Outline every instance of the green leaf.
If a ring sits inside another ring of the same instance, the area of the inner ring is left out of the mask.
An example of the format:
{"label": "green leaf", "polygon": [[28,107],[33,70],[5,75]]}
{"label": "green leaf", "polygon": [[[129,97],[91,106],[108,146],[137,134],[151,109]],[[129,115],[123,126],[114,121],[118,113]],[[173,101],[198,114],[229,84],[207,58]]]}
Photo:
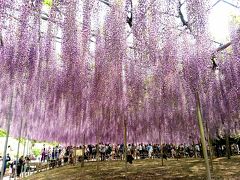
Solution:
{"label": "green leaf", "polygon": [[231,22],[237,25],[239,25],[240,23],[240,16],[238,15],[232,15],[231,19],[232,18],[231,20],[233,21]]}
{"label": "green leaf", "polygon": [[0,137],[5,137],[7,135],[6,131],[5,131],[1,129],[0,130]]}
{"label": "green leaf", "polygon": [[51,7],[53,4],[53,0],[43,0],[43,4]]}
{"label": "green leaf", "polygon": [[35,157],[37,157],[41,154],[41,150],[36,148],[35,148],[32,150]]}

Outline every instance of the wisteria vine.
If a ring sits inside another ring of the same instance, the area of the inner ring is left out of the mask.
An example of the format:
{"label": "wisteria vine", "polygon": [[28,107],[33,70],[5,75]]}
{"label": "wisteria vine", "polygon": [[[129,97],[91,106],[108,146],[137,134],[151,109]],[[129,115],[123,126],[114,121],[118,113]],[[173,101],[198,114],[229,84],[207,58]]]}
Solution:
{"label": "wisteria vine", "polygon": [[[14,97],[12,106],[13,118],[11,124],[11,136],[19,137],[19,128],[23,127],[21,136],[33,139],[51,141],[56,141],[67,144],[77,145],[81,143],[94,143],[98,142],[115,143],[123,143],[124,123],[127,123],[127,136],[128,142],[172,143],[197,142],[199,138],[196,115],[196,93],[200,94],[204,123],[211,137],[216,137],[220,133],[227,132],[233,134],[239,132],[240,104],[240,89],[239,32],[238,28],[233,28],[231,35],[232,41],[232,52],[223,51],[216,53],[208,32],[208,1],[192,0],[185,1],[189,28],[177,29],[181,24],[178,17],[179,11],[179,1],[155,0],[139,1],[137,5],[130,1],[111,1],[109,5],[91,0],[71,0],[61,1],[53,0],[52,4],[48,5],[49,13],[46,21],[42,16],[43,1],[35,0],[25,0],[19,1],[1,0],[0,5],[0,98],[0,128],[6,129],[10,98],[12,93]],[[211,68],[211,59],[214,52],[219,66],[216,70]],[[99,18],[103,12],[102,8],[107,13],[103,18]]]}

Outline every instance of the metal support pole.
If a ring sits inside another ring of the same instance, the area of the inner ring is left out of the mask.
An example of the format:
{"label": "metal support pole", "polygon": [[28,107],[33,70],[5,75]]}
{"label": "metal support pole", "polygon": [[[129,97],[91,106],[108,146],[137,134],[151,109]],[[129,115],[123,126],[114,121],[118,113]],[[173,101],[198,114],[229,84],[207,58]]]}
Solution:
{"label": "metal support pole", "polygon": [[209,163],[208,158],[206,146],[205,136],[204,133],[204,129],[203,125],[202,116],[200,105],[200,100],[198,92],[196,92],[196,100],[197,112],[197,116],[199,127],[201,140],[203,153],[206,167],[207,179],[210,180],[211,180],[211,176]]}
{"label": "metal support pole", "polygon": [[[99,164],[99,147],[100,149],[99,144],[99,121],[97,121],[97,134],[96,141],[97,139],[96,153],[96,159],[97,167],[97,171],[98,173],[100,169]],[[96,119],[98,118],[96,117],[95,117]]]}
{"label": "metal support pole", "polygon": [[[22,130],[23,118],[21,118],[21,121],[19,133],[19,137],[17,151],[16,164],[16,166],[17,167],[18,157],[19,159],[19,151],[20,147],[21,135]],[[18,168],[15,168],[15,178],[17,175],[17,169]]]}
{"label": "metal support pole", "polygon": [[85,155],[84,157],[85,151],[85,143],[86,145],[85,140],[85,135],[84,133],[83,144],[83,155],[81,163],[81,167],[84,167],[84,163]]}
{"label": "metal support pole", "polygon": [[29,152],[29,139],[27,139],[27,151],[25,156],[23,157],[28,156]]}
{"label": "metal support pole", "polygon": [[26,145],[27,139],[24,139],[24,143],[23,156],[25,155],[26,147]]}
{"label": "metal support pole", "polygon": [[1,170],[1,177],[0,179],[3,180],[3,176],[4,168],[6,161],[7,148],[8,144],[9,135],[11,122],[12,120],[12,111],[13,97],[13,93],[14,89],[13,89],[11,94],[9,108],[9,116],[7,122],[7,131],[5,143],[4,147],[3,162]]}
{"label": "metal support pole", "polygon": [[210,164],[210,168],[213,175],[213,155],[212,144],[210,136],[210,133],[208,128],[208,124],[206,123],[207,137],[207,138],[209,149]]}
{"label": "metal support pole", "polygon": [[124,117],[124,151],[125,165],[125,177],[127,177],[127,122],[126,118],[128,117]]}
{"label": "metal support pole", "polygon": [[98,172],[100,168],[99,167],[99,139],[97,136],[97,141],[96,152],[96,156],[97,168],[97,172]]}

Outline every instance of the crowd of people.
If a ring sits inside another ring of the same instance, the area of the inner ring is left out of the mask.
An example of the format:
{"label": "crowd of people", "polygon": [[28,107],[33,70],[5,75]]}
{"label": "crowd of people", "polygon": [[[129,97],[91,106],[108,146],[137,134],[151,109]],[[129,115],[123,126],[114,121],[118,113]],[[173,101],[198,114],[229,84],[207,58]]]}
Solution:
{"label": "crowd of people", "polygon": [[3,171],[3,177],[6,173],[7,166],[9,169],[9,173],[11,177],[14,177],[16,172],[16,176],[19,177],[21,173],[21,172],[25,171],[24,172],[28,171],[27,167],[29,167],[30,157],[28,156],[27,155],[24,159],[24,156],[22,156],[17,160],[12,160],[12,159],[9,154],[7,154],[5,163],[3,163],[3,159],[1,155],[0,158],[0,175],[2,172],[1,173],[2,166],[4,166]]}
{"label": "crowd of people", "polygon": [[[163,156],[165,158],[178,158],[199,157],[203,157],[201,144],[188,145],[184,144],[177,145],[169,144],[163,144],[162,146],[159,144],[145,144],[141,143],[136,145],[134,144],[128,144],[127,147],[127,153],[128,155],[132,155],[134,159],[155,158],[159,158]],[[124,157],[124,145],[122,144],[116,144],[118,145],[110,144],[106,144],[100,143],[99,146],[99,152],[101,161],[105,160],[106,159],[123,159]],[[78,148],[84,148],[85,155],[85,159],[91,160],[96,158],[97,149],[97,145],[85,145],[87,146],[82,146]],[[213,155],[217,157],[225,156],[226,154],[226,146],[224,145],[216,145],[215,147],[214,145],[212,150],[214,154]],[[232,144],[231,147],[231,154],[238,154],[240,153],[238,144]],[[208,153],[210,153],[209,146],[208,148]]]}
{"label": "crowd of people", "polygon": [[[96,161],[97,155],[97,148],[99,153],[99,158],[101,161],[108,160],[124,160],[124,144],[105,144],[101,143],[98,145],[91,145],[93,144],[79,146],[75,148],[71,146],[65,148],[57,147],[49,150],[47,155],[45,150],[43,148],[42,155],[42,160],[47,157],[49,159],[59,159],[65,162],[73,162],[75,154],[74,150],[81,150],[84,155],[84,160]],[[169,144],[162,144],[164,145],[156,144],[145,144],[142,143],[138,144],[127,144],[127,155],[131,155],[135,159],[156,158],[160,158],[162,157],[166,159],[169,158],[180,158],[199,157],[203,157],[201,144],[188,145],[184,144],[177,145]],[[212,146],[213,156],[218,157],[226,156],[226,145],[217,145]],[[237,144],[232,144],[230,149],[231,155],[240,154],[239,145]],[[80,162],[83,158],[76,157]],[[208,145],[208,152],[210,155],[210,150]]]}
{"label": "crowd of people", "polygon": [[[99,160],[103,161],[108,160],[124,160],[124,144],[105,144],[101,143],[98,145],[91,145],[93,144],[79,146],[77,147],[69,146],[64,148],[60,146],[50,147],[46,148],[44,144],[43,146],[39,160],[42,163],[49,163],[49,167],[61,166],[62,165],[68,163],[72,164],[78,160],[79,161],[85,160],[90,161],[96,161],[97,157],[97,149],[99,154],[98,153]],[[128,144],[126,150],[127,148],[127,161],[131,163],[134,159],[157,158],[182,158],[199,157],[203,157],[201,144],[188,145],[184,144],[177,145],[169,144],[146,144],[140,143],[138,144]],[[11,176],[19,176],[23,172],[27,172],[31,169],[29,164],[32,158],[31,156],[21,157],[17,160],[12,160],[8,153],[4,165],[3,163],[3,159],[0,155],[0,171],[2,166],[4,166],[3,174],[5,174],[8,165]],[[214,144],[212,148],[213,155],[216,157],[226,156],[226,146],[224,145]],[[231,145],[230,151],[232,155],[240,154],[239,145],[235,143]],[[79,150],[82,151],[81,156],[77,155],[75,152]],[[210,153],[209,146],[208,148],[208,153]],[[51,163],[55,163],[52,166]]]}
{"label": "crowd of people", "polygon": [[39,161],[43,162],[53,159],[58,159],[61,154],[62,154],[62,150],[63,148],[61,146],[51,147],[46,148],[44,143],[42,150],[41,151],[41,160]]}

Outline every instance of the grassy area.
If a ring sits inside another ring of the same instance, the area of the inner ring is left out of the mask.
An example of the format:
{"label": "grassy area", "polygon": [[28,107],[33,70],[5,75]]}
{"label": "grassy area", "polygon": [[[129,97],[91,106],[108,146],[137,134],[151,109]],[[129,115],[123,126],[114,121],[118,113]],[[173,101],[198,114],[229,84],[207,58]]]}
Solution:
{"label": "grassy area", "polygon": [[[32,180],[43,180],[62,179],[73,180],[77,179],[88,180],[105,180],[116,179],[114,180],[123,179],[147,179],[151,180],[156,179],[158,180],[163,179],[205,179],[205,168],[203,159],[194,159],[190,158],[188,159],[182,159],[178,160],[174,159],[169,159],[166,161],[164,161],[164,166],[161,166],[161,160],[157,159],[135,160],[132,165],[128,164],[128,169],[127,178],[125,178],[124,165],[124,161],[111,161],[99,162],[100,168],[98,172],[96,166],[97,162],[91,162],[85,163],[85,165],[82,169],[79,164],[74,166],[70,165],[35,174],[25,179]],[[212,175],[214,178],[212,179],[236,179],[240,178],[240,156],[235,156],[229,160],[225,158],[221,158],[215,159],[213,163],[214,169]]]}

